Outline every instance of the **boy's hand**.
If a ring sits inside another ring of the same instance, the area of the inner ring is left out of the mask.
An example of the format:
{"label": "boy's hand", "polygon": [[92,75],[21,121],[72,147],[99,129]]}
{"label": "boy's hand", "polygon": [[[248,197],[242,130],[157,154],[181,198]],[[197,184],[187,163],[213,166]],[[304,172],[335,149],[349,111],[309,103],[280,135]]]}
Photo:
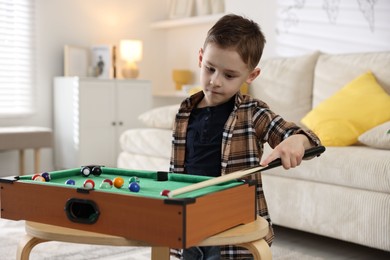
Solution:
{"label": "boy's hand", "polygon": [[306,149],[310,148],[312,146],[309,141],[309,140],[305,135],[301,134],[296,134],[298,135],[293,135],[287,138],[274,148],[271,154],[260,163],[261,166],[266,166],[272,161],[276,159],[281,158],[282,164],[284,169],[288,169],[293,168],[300,165]]}

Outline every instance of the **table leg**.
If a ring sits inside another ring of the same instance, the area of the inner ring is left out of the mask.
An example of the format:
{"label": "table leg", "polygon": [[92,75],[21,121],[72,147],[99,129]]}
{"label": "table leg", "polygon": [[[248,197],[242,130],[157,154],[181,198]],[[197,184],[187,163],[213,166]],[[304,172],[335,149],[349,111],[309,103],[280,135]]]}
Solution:
{"label": "table leg", "polygon": [[254,258],[254,260],[271,260],[272,258],[272,254],[269,246],[265,240],[264,239],[260,239],[252,242],[244,243],[237,246],[243,247],[247,249],[253,254]]}
{"label": "table leg", "polygon": [[28,260],[32,249],[38,244],[40,243],[47,242],[47,240],[40,239],[26,234],[21,240],[19,243],[17,250],[16,260]]}
{"label": "table leg", "polygon": [[24,151],[25,150],[21,149],[19,151],[19,173],[20,175],[24,175],[25,169],[24,164],[25,156]]}
{"label": "table leg", "polygon": [[166,247],[152,247],[151,250],[151,260],[169,260],[170,258],[170,249]]}

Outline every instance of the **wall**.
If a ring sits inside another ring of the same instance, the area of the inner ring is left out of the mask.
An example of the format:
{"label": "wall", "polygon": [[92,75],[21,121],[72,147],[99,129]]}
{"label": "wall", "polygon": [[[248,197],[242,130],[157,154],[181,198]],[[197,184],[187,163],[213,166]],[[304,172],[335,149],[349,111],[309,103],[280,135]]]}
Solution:
{"label": "wall", "polygon": [[349,53],[365,51],[381,51],[390,49],[390,1],[384,0],[347,0],[301,1],[279,0],[277,2],[276,44],[277,46],[276,53],[281,56],[294,56],[317,50],[329,53]]}

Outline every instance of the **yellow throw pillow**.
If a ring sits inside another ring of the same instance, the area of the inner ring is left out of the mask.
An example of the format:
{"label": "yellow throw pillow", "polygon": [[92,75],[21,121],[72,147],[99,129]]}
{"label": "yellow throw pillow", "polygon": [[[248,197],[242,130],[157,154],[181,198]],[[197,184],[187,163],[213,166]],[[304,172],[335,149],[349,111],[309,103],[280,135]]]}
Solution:
{"label": "yellow throw pillow", "polygon": [[371,72],[367,72],[350,82],[332,96],[321,103],[307,114],[301,121],[306,126],[319,136],[323,145],[328,146],[346,146],[356,143],[359,136],[366,131],[384,122],[390,120],[390,97],[377,82],[374,76]]}

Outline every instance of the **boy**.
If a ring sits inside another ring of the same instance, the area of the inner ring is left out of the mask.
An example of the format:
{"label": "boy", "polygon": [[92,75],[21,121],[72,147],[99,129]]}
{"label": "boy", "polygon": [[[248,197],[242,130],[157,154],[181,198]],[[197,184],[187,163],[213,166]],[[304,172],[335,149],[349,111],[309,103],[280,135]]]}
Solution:
{"label": "boy", "polygon": [[[258,165],[266,165],[276,158],[281,158],[283,167],[287,169],[298,166],[302,159],[305,149],[319,145],[320,141],[312,132],[303,130],[291,122],[287,122],[271,111],[267,105],[261,101],[240,93],[240,87],[245,82],[250,85],[260,74],[260,69],[256,67],[260,60],[265,42],[265,39],[258,25],[252,21],[237,15],[226,15],[219,20],[209,31],[204,44],[199,53],[200,78],[202,90],[183,101],[176,117],[173,133],[173,141],[170,171],[174,172],[210,176],[219,176]],[[231,246],[224,247],[196,247],[183,250],[183,258],[187,260],[194,259],[252,259],[251,254],[246,250]],[[255,174],[250,177],[256,180],[257,190],[257,202],[258,214],[270,221],[267,207],[262,187],[261,174]],[[262,161],[263,145],[267,141],[273,149],[272,153]],[[270,231],[266,238],[267,242],[271,245],[273,238],[273,231],[270,225]]]}

